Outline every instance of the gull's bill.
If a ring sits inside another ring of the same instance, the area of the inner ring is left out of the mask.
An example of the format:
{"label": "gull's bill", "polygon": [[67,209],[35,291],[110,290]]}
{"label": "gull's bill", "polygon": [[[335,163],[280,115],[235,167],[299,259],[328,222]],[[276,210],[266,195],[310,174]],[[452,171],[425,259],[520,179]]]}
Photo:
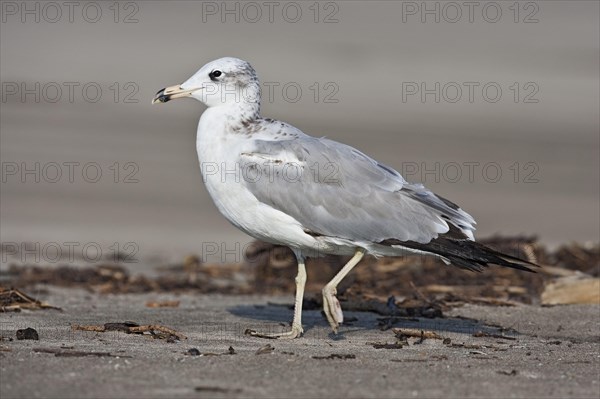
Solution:
{"label": "gull's bill", "polygon": [[162,89],[158,91],[152,101],[152,104],[160,103],[164,103],[174,99],[186,97],[190,97],[194,91],[199,90],[199,88],[188,89],[184,89],[179,85],[173,85],[175,86],[170,86]]}

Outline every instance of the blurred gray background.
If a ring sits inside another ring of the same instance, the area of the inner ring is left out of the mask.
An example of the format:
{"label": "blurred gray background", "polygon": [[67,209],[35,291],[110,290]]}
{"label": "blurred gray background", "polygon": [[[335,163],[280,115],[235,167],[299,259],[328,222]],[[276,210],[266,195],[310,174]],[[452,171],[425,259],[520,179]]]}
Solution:
{"label": "blurred gray background", "polygon": [[[0,53],[2,96],[0,119],[0,153],[3,169],[0,197],[2,242],[100,243],[103,248],[135,242],[141,258],[180,256],[217,244],[218,249],[209,261],[236,261],[229,251],[252,240],[233,227],[217,212],[202,183],[195,148],[196,123],[204,107],[189,98],[157,107],[150,104],[156,90],[183,82],[205,63],[223,55],[247,59],[273,90],[263,102],[263,115],[287,121],[310,134],[324,136],[350,144],[461,205],[478,220],[477,236],[535,234],[546,244],[599,240],[599,2],[587,1],[477,2],[471,12],[462,3],[432,2],[413,2],[363,1],[278,3],[271,11],[266,3],[168,1],[80,2],[71,10],[59,2],[60,10],[41,2],[2,2]],[[408,93],[423,84],[433,94]],[[95,183],[97,168],[103,174]],[[467,84],[474,88],[471,100]],[[456,87],[463,88],[458,100]]]}

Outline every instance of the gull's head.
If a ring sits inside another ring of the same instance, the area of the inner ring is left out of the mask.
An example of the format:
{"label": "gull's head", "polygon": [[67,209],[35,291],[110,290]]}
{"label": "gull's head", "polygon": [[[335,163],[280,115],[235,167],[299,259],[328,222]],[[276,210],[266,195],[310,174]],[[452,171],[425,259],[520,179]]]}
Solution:
{"label": "gull's head", "polygon": [[170,86],[160,90],[153,99],[152,103],[164,103],[177,98],[192,97],[210,107],[235,103],[245,103],[258,104],[260,100],[260,85],[255,71],[248,62],[232,57],[226,57],[209,62],[183,83],[179,85]]}

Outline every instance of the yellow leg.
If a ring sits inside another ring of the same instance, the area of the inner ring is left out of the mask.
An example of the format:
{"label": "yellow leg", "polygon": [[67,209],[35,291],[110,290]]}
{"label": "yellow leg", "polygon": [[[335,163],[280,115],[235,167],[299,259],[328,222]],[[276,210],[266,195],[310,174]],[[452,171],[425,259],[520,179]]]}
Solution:
{"label": "yellow leg", "polygon": [[307,277],[305,265],[305,260],[303,256],[297,253],[298,263],[298,273],[295,279],[296,285],[296,292],[294,310],[294,314],[291,331],[280,333],[261,333],[254,331],[250,331],[250,335],[258,337],[274,339],[291,339],[296,338],[302,335],[303,331],[301,319],[302,317],[302,307],[305,285]]}
{"label": "yellow leg", "polygon": [[343,313],[339,302],[336,297],[337,290],[337,286],[350,271],[358,264],[365,254],[365,250],[360,247],[349,261],[323,289],[322,291],[323,297],[323,308],[328,321],[335,334],[337,331],[339,324],[343,322]]}

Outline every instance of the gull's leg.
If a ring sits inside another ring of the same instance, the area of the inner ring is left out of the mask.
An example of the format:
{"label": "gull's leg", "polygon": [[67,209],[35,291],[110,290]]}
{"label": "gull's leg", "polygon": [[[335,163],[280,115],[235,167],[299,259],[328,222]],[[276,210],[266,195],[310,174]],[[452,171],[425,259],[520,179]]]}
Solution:
{"label": "gull's leg", "polygon": [[296,285],[296,292],[294,310],[294,314],[291,331],[280,333],[259,333],[255,331],[249,331],[250,335],[258,337],[274,339],[292,339],[302,335],[303,331],[301,320],[302,312],[302,307],[305,285],[307,279],[304,256],[300,252],[295,252],[298,262],[298,273],[295,279]]}
{"label": "gull's leg", "polygon": [[351,259],[322,290],[323,298],[323,306],[325,314],[330,325],[335,334],[339,325],[339,324],[343,322],[343,315],[340,303],[336,297],[337,289],[338,285],[343,279],[359,262],[365,254],[365,249],[359,248]]}

